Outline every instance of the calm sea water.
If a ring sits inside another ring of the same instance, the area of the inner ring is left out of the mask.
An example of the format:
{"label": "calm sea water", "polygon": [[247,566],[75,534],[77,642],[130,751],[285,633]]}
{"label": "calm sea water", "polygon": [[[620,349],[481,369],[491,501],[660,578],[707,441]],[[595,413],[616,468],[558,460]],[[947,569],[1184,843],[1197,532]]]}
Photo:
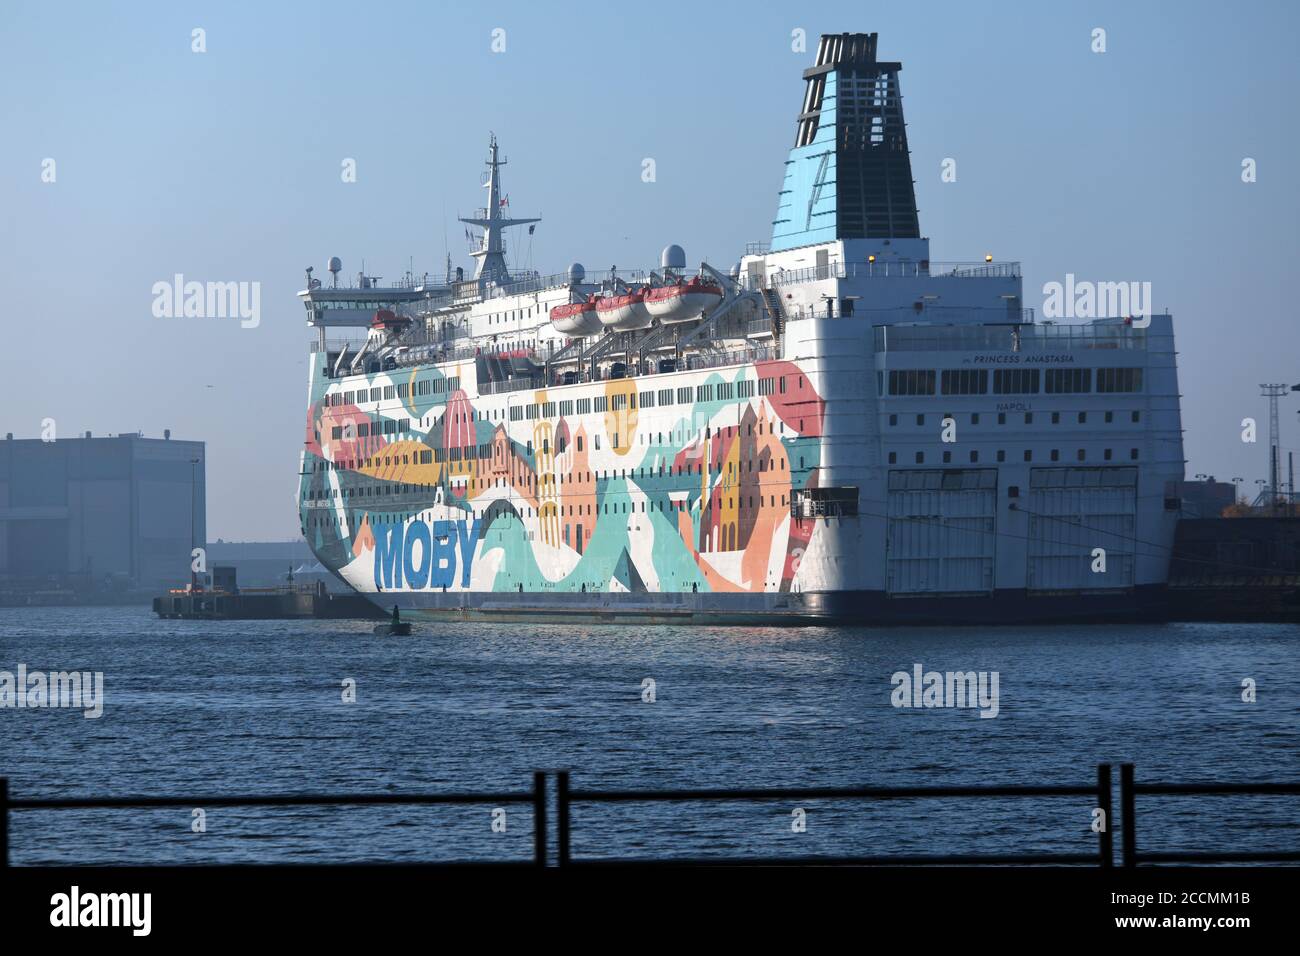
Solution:
{"label": "calm sea water", "polygon": [[[378,638],[361,622],[193,622],[156,620],[145,608],[0,610],[0,669],[103,671],[105,714],[93,721],[72,710],[0,710],[0,767],[13,796],[526,790],[534,770],[571,769],[574,787],[663,788],[730,786],[1089,783],[1099,762],[1131,761],[1145,780],[1279,780],[1300,778],[1300,626],[1204,625],[931,629],[784,629],[420,624],[411,638]],[[193,833],[189,810],[13,811],[11,858],[23,864],[406,861],[528,858],[532,842],[528,808],[507,806],[505,833],[493,833],[491,808],[210,808],[204,833]],[[807,803],[807,832],[792,832],[792,804],[582,805],[574,813],[574,854],[586,856],[1092,851],[1088,798],[1039,800]],[[1142,846],[1153,849],[1300,847],[1300,811],[1293,798],[1142,798]],[[998,671],[1001,713],[982,720],[974,710],[893,708],[891,674],[919,662],[928,670]],[[1258,702],[1241,701],[1242,678],[1256,680]],[[342,702],[342,681],[356,681],[356,703]],[[656,702],[642,701],[644,679],[655,681]]]}

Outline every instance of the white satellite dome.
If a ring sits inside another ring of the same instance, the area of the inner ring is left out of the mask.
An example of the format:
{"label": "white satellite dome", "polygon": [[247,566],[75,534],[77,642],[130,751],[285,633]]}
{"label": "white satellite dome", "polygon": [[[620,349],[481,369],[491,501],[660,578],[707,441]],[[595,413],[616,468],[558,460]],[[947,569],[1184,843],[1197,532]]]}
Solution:
{"label": "white satellite dome", "polygon": [[684,269],[686,266],[686,255],[684,250],[680,245],[674,244],[670,244],[664,248],[661,254],[661,267],[665,269]]}

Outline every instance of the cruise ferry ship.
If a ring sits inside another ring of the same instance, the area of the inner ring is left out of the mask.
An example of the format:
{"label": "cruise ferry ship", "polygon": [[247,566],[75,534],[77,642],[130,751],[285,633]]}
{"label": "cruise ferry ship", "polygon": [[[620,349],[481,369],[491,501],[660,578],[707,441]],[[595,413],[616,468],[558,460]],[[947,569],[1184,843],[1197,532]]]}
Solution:
{"label": "cruise ferry ship", "polygon": [[1128,617],[1153,605],[1166,580],[1184,463],[1171,317],[1118,315],[1073,325],[1042,321],[1024,304],[1019,264],[985,257],[966,263],[933,262],[919,223],[899,85],[900,63],[878,59],[876,33],[821,36],[815,64],[803,72],[804,92],[767,242],[752,244],[738,262],[689,268],[683,248],[669,244],[654,270],[595,272],[575,263],[554,276],[510,271],[505,236],[537,219],[511,218],[502,188],[503,159],[493,136],[482,180],[487,203],[464,222],[475,234],[474,268],[384,284],[362,273],[353,287],[340,286],[338,258],[300,294],[314,330],[299,496],[302,533],[322,563],[353,588],[414,618],[746,623],[1045,621]]}

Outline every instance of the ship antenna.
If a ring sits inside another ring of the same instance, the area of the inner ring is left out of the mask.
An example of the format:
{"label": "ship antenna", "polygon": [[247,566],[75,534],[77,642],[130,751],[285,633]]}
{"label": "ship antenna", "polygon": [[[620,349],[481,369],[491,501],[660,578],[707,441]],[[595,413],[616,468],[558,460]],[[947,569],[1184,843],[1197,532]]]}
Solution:
{"label": "ship antenna", "polygon": [[509,227],[539,222],[540,218],[507,218],[502,215],[502,207],[508,205],[509,199],[501,192],[500,167],[506,164],[506,160],[499,158],[498,144],[494,133],[490,134],[489,153],[483,187],[488,190],[486,206],[479,210],[480,216],[473,218],[460,218],[461,222],[483,229],[480,247],[470,254],[478,260],[475,279],[500,283],[509,282],[510,276],[505,257],[504,230]]}

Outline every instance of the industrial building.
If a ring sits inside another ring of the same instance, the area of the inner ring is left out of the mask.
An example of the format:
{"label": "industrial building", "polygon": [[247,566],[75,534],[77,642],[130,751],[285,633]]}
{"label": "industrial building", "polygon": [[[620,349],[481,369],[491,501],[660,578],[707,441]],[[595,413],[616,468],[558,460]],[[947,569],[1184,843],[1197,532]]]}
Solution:
{"label": "industrial building", "polygon": [[201,442],[171,440],[169,431],[161,438],[147,438],[137,433],[55,440],[6,438],[0,442],[0,591],[11,597],[51,589],[81,592],[113,592],[150,591],[188,584],[192,543],[205,541],[205,445]]}

